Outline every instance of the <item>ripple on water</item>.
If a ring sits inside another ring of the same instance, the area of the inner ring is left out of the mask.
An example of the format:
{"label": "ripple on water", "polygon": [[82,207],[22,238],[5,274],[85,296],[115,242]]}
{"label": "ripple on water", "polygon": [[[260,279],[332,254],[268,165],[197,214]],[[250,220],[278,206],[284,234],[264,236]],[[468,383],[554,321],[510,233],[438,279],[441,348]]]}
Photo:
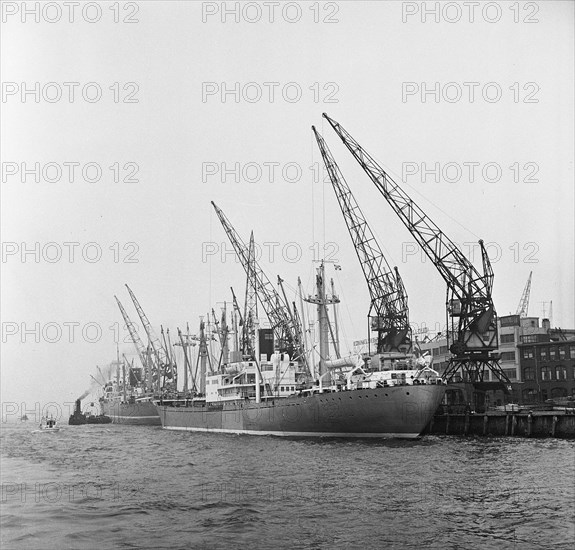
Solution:
{"label": "ripple on water", "polygon": [[170,432],[152,427],[114,426],[104,429],[68,429],[46,439],[20,426],[3,428],[0,438],[2,492],[1,543],[5,548],[197,548],[201,549],[222,548],[427,548],[570,548],[575,544],[574,515],[575,442],[562,440],[492,439],[431,436],[415,441],[290,440]]}

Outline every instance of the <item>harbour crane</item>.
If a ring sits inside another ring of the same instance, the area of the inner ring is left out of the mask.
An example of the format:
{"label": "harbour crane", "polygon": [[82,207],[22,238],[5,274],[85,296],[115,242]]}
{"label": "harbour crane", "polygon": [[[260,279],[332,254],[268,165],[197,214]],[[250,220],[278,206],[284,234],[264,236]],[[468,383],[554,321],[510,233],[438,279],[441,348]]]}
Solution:
{"label": "harbour crane", "polygon": [[526,317],[528,313],[530,294],[532,275],[532,271],[531,271],[517,309],[516,315],[520,315],[520,317]]}
{"label": "harbour crane", "polygon": [[126,326],[144,369],[145,377],[145,386],[152,386],[152,376],[156,374],[157,368],[156,366],[147,352],[146,348],[140,338],[136,328],[118,298],[114,296],[120,310]]}
{"label": "harbour crane", "polygon": [[313,131],[354,246],[369,290],[371,300],[368,315],[371,330],[377,332],[377,353],[390,352],[408,352],[411,348],[411,329],[409,323],[409,314],[406,293],[397,266],[392,270],[387,261],[344,177],[325,141],[313,125]]}
{"label": "harbour crane", "polygon": [[447,284],[447,314],[451,321],[452,342],[449,348],[452,354],[443,376],[449,382],[460,369],[465,379],[475,384],[483,383],[486,371],[490,370],[507,391],[511,383],[499,364],[500,355],[494,352],[498,349],[497,317],[492,298],[493,271],[483,241],[479,241],[482,256],[483,274],[480,274],[458,247],[399,186],[381,166],[359,144],[341,125],[324,113],[325,118],[436,267]]}
{"label": "harbour crane", "polygon": [[276,336],[275,340],[280,352],[287,352],[294,360],[301,359],[306,361],[301,330],[296,324],[288,306],[283,301],[259,265],[256,259],[250,256],[250,252],[248,248],[239,236],[221,209],[212,201],[213,206],[224,229],[248,277],[252,274],[257,295],[270,321]]}
{"label": "harbour crane", "polygon": [[156,361],[155,361],[157,373],[157,389],[159,390],[161,385],[160,380],[161,377],[166,378],[170,373],[170,360],[158,337],[153,330],[152,326],[133,292],[126,283],[126,287],[134,304],[146,333]]}

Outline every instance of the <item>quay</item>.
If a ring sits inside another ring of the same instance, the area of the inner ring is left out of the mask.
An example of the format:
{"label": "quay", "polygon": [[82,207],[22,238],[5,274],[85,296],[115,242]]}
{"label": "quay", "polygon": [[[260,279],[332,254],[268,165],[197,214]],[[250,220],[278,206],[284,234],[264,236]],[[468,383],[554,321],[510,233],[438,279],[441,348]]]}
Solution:
{"label": "quay", "polygon": [[467,412],[463,414],[457,414],[441,413],[434,416],[423,433],[438,435],[471,435],[499,437],[504,436],[527,437],[540,438],[544,437],[565,438],[575,438],[575,410],[570,409],[566,410],[516,412],[512,411],[490,411],[483,413]]}

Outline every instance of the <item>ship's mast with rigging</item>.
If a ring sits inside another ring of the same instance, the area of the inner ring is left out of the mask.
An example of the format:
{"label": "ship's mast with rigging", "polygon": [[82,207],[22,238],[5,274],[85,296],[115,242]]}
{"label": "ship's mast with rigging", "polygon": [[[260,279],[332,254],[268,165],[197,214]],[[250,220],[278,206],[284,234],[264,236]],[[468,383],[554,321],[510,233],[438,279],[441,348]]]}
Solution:
{"label": "ship's mast with rigging", "polygon": [[329,371],[326,365],[326,361],[330,358],[329,347],[329,336],[331,328],[328,313],[327,306],[339,303],[339,299],[335,296],[328,297],[326,293],[324,261],[321,261],[316,274],[316,293],[313,297],[311,295],[304,299],[307,302],[317,305],[317,314],[319,333],[319,377],[321,382],[328,378]]}
{"label": "ship's mast with rigging", "polygon": [[300,327],[295,325],[289,306],[285,304],[259,265],[222,211],[212,202],[213,206],[228,237],[248,277],[253,276],[257,295],[272,325],[276,337],[275,341],[280,352],[287,352],[296,360],[306,361],[305,350],[302,341]]}

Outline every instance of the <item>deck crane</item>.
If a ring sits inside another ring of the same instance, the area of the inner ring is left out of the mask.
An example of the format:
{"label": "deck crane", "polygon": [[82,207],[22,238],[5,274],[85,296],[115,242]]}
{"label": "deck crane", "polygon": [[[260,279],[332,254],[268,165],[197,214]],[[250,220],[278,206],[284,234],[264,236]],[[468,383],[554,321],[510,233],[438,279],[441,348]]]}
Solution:
{"label": "deck crane", "polygon": [[282,300],[274,287],[260,267],[255,258],[250,259],[250,252],[220,208],[212,201],[213,206],[224,229],[248,277],[252,265],[256,291],[258,297],[271,323],[276,337],[275,339],[280,352],[288,352],[294,360],[301,359],[305,364],[306,359],[301,330],[294,322],[288,306]]}
{"label": "deck crane", "polygon": [[528,309],[530,296],[530,292],[532,276],[532,271],[531,271],[517,309],[516,315],[520,315],[520,317],[526,317],[528,313]]}
{"label": "deck crane", "polygon": [[165,379],[170,374],[170,361],[159,339],[155,333],[147,317],[133,292],[126,283],[126,287],[130,295],[141,321],[148,338],[155,360],[157,375],[157,389],[159,390],[161,386],[161,378]]}
{"label": "deck crane", "polygon": [[321,135],[317,132],[316,128],[312,126],[319,148],[352,240],[367,283],[371,301],[368,315],[371,330],[377,333],[377,353],[390,352],[409,352],[411,348],[411,332],[406,293],[397,267],[392,271],[364,216],[334,158]]}
{"label": "deck crane", "polygon": [[156,366],[149,356],[145,347],[139,335],[135,326],[129,317],[126,311],[118,298],[114,296],[120,310],[126,326],[128,330],[144,369],[146,390],[147,389],[152,386],[152,377],[156,371]]}
{"label": "deck crane", "polygon": [[493,352],[498,349],[497,318],[492,298],[493,271],[482,239],[479,243],[482,255],[483,271],[482,276],[462,252],[397,184],[390,176],[359,144],[340,124],[324,113],[323,115],[348,149],[434,264],[447,284],[447,314],[451,319],[452,342],[450,349],[452,355],[443,376],[448,382],[461,369],[469,381],[476,384],[484,382],[485,371],[489,370],[508,390],[510,381],[499,365],[499,355]]}

